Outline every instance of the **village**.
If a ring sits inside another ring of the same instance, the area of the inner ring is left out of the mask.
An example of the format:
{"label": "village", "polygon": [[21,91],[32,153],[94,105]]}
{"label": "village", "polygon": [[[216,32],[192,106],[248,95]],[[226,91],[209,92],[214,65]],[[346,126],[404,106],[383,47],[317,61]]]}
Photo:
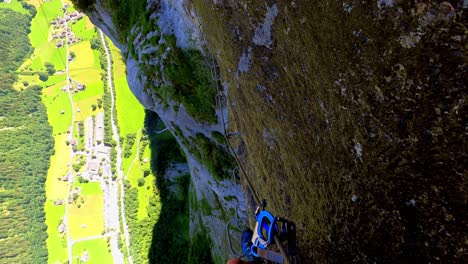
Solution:
{"label": "village", "polygon": [[[104,145],[104,113],[100,112],[96,116],[87,118],[84,123],[84,127],[79,125],[75,126],[77,131],[78,139],[72,139],[69,143],[73,150],[73,156],[74,163],[72,164],[73,170],[71,170],[59,180],[65,182],[71,181],[72,186],[76,182],[80,183],[99,182],[104,193],[114,199],[104,199],[104,214],[111,215],[118,212],[116,200],[117,186],[111,179],[112,174],[111,165],[111,147]],[[66,201],[58,199],[53,204],[57,206],[62,205],[67,202],[69,204],[75,204],[79,207],[85,202],[81,196],[81,187],[75,186],[71,190]],[[104,227],[107,232],[115,232],[117,224],[110,222],[111,217],[105,217],[105,222]],[[63,235],[66,231],[66,220],[62,219],[58,226],[57,232]],[[87,228],[87,224],[81,224],[81,228]],[[79,141],[85,143],[78,148]],[[71,126],[67,133],[72,133]]]}
{"label": "village", "polygon": [[[69,23],[75,24],[79,20],[83,19],[84,15],[80,12],[76,11],[69,14],[65,12],[65,15],[62,17],[59,16],[51,22],[52,30],[53,30],[52,37],[55,40],[57,40],[56,45],[57,48],[63,47],[65,44],[65,38],[69,45],[79,42],[82,40],[80,37],[76,37],[69,25]],[[66,3],[62,11],[66,11],[70,5]]]}
{"label": "village", "polygon": [[[80,139],[74,139],[66,143],[71,145],[74,155],[74,162],[73,166],[74,170],[70,171],[59,180],[66,182],[70,181],[87,182],[100,182],[107,181],[112,176],[112,172],[110,163],[111,147],[104,145],[104,113],[100,112],[94,117],[89,117],[86,119],[84,129],[84,144],[80,150],[78,147]],[[76,201],[76,197],[80,195],[80,187],[75,187],[69,196],[68,203],[71,204]],[[83,135],[83,132],[80,132],[81,126],[76,126],[78,136]],[[65,202],[62,200],[58,200],[54,203],[57,205],[61,205]],[[72,133],[71,128],[70,128],[67,133]]]}
{"label": "village", "polygon": [[[74,93],[76,93],[80,91],[84,91],[86,88],[87,87],[83,84],[77,81],[73,80],[70,77],[69,81],[70,85],[70,91]],[[61,88],[61,91],[66,92],[68,92],[67,86],[66,85]]]}

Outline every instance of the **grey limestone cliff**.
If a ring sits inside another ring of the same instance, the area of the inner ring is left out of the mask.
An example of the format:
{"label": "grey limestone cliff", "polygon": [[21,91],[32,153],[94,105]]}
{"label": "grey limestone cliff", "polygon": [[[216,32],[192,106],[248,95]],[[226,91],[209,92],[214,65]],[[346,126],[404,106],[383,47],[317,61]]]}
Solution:
{"label": "grey limestone cliff", "polygon": [[[221,114],[226,114],[227,110],[214,109],[212,118],[208,120],[198,119],[188,112],[184,103],[158,93],[158,89],[162,87],[175,86],[166,74],[164,61],[171,56],[174,49],[180,52],[187,50],[194,52],[207,63],[204,67],[215,67],[210,62],[197,22],[197,18],[190,6],[189,1],[179,0],[148,1],[147,10],[151,10],[149,17],[150,26],[138,24],[131,25],[130,34],[124,38],[114,24],[111,13],[100,0],[97,0],[91,9],[87,11],[92,22],[104,32],[121,50],[127,66],[127,77],[129,85],[132,91],[144,107],[157,113],[161,119],[176,138],[186,156],[191,175],[190,196],[190,231],[193,236],[201,230],[205,230],[212,241],[212,255],[216,261],[224,259],[230,254],[226,231],[226,224],[236,212],[244,219],[246,210],[244,195],[240,186],[230,179],[231,173],[235,166],[223,169],[222,175],[214,175],[210,170],[199,153],[200,141],[206,142],[219,149],[225,154],[229,153],[225,144],[213,137],[213,133],[220,135],[223,131]],[[211,88],[214,96],[217,90],[212,81]],[[211,210],[203,210],[201,204],[209,206]],[[239,233],[231,235],[238,237]]]}

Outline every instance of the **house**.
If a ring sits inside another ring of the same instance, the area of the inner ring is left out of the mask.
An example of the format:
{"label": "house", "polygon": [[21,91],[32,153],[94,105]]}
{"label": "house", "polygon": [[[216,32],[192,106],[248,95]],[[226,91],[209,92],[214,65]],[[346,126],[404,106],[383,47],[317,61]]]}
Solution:
{"label": "house", "polygon": [[67,182],[69,179],[69,174],[68,173],[60,179],[62,180],[60,181],[63,181]]}
{"label": "house", "polygon": [[58,227],[58,232],[61,234],[65,232],[65,226],[62,222]]}
{"label": "house", "polygon": [[77,90],[81,91],[84,90],[85,90],[86,86],[84,84],[78,83],[77,82],[77,87],[76,85]]}
{"label": "house", "polygon": [[95,160],[93,160],[89,162],[89,164],[88,168],[91,173],[98,173],[100,165],[99,161]]}
{"label": "house", "polygon": [[62,39],[59,39],[56,44],[56,47],[59,48],[63,46],[63,44],[64,44]]}

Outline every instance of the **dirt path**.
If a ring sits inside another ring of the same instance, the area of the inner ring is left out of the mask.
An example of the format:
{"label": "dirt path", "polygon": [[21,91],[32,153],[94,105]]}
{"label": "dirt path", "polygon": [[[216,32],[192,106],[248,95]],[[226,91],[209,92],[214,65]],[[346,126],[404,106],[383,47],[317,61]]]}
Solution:
{"label": "dirt path", "polygon": [[117,180],[118,180],[120,187],[120,208],[121,218],[123,230],[128,257],[128,263],[133,264],[133,260],[130,254],[130,237],[126,220],[125,215],[125,203],[124,205],[125,190],[123,184],[122,159],[122,150],[120,142],[120,139],[116,123],[116,116],[114,116],[115,102],[115,92],[112,79],[112,74],[111,57],[110,52],[107,46],[103,32],[99,30],[100,35],[106,55],[107,59],[107,63],[108,85],[111,92],[111,121],[113,137],[116,143],[117,154],[116,161]]}

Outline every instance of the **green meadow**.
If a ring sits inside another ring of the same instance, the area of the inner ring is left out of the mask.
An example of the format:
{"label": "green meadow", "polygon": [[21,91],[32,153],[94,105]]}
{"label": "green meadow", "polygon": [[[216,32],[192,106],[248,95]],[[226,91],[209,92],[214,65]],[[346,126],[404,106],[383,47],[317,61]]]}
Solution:
{"label": "green meadow", "polygon": [[[116,102],[118,117],[118,122],[121,136],[124,136],[128,134],[135,133],[142,128],[145,116],[144,109],[130,89],[126,77],[126,69],[119,49],[113,45],[110,47],[113,60],[113,64],[114,84],[116,92]],[[107,43],[112,43],[109,39]]]}
{"label": "green meadow", "polygon": [[[67,244],[66,237],[58,232],[58,227],[65,213],[65,205],[53,205],[59,200],[65,201],[67,197],[67,183],[59,180],[68,173],[70,158],[70,146],[66,144],[68,137],[67,130],[71,126],[72,110],[68,93],[61,88],[66,87],[66,75],[65,71],[67,56],[65,47],[57,48],[56,41],[51,36],[57,32],[50,24],[57,16],[63,16],[61,0],[42,1],[38,0],[31,0],[27,2],[36,7],[37,13],[31,22],[31,31],[29,35],[34,51],[18,70],[18,81],[14,87],[19,90],[29,85],[37,84],[43,86],[42,100],[47,108],[48,121],[53,128],[55,154],[51,158],[51,162],[46,181],[46,198],[45,206],[47,230],[48,235],[47,244],[49,255],[49,263],[63,262],[67,260]],[[69,64],[70,76],[72,80],[72,86],[75,81],[84,84],[87,89],[72,94],[75,108],[75,122],[82,121],[89,117],[104,109],[92,110],[92,105],[97,105],[97,101],[102,98],[104,92],[103,87],[99,57],[99,52],[91,49],[90,40],[97,36],[95,28],[86,17],[71,25],[72,31],[83,40],[69,46],[69,51],[76,56]],[[70,206],[68,221],[71,237],[74,239],[101,234],[103,230],[103,194],[98,183],[89,183],[80,187],[82,192],[76,201]],[[37,72],[46,72],[45,62],[54,64],[55,72],[45,81],[39,80]],[[13,0],[9,7],[14,9],[22,6],[17,0]],[[103,262],[106,258],[99,259],[100,255],[96,254],[90,261],[99,261]],[[74,11],[71,7],[70,11]]]}
{"label": "green meadow", "polygon": [[11,0],[11,2],[10,3],[6,3],[5,1],[0,2],[0,8],[8,8],[13,10],[22,14],[28,14],[29,12],[23,8],[22,4],[17,0]]}
{"label": "green meadow", "polygon": [[72,249],[73,255],[73,263],[83,263],[80,258],[87,253],[89,258],[86,263],[89,264],[94,264],[113,263],[113,259],[109,248],[106,240],[102,238],[101,239],[97,239],[81,242],[74,244]]}
{"label": "green meadow", "polygon": [[102,234],[104,229],[103,202],[103,195],[99,185],[101,184],[92,182],[79,186],[82,190],[82,191],[74,203],[69,206],[69,215],[68,219],[69,233],[70,237],[74,240]]}
{"label": "green meadow", "polygon": [[[111,46],[113,61],[113,66],[114,82],[116,93],[116,104],[120,136],[123,138],[130,134],[136,134],[136,139],[134,143],[131,147],[131,155],[127,158],[124,157],[122,167],[127,178],[133,188],[137,188],[138,192],[138,220],[141,220],[148,216],[147,209],[150,199],[154,194],[154,186],[155,178],[151,173],[144,177],[144,169],[150,170],[150,166],[149,162],[145,163],[141,160],[150,160],[150,151],[147,145],[144,150],[139,150],[141,146],[137,146],[138,139],[143,137],[141,130],[144,125],[145,112],[143,107],[138,101],[128,86],[125,71],[125,65],[123,61],[119,50],[113,44]],[[138,180],[144,178],[145,183],[139,185]],[[142,157],[134,158],[141,151]],[[127,142],[124,141],[122,148],[125,149]]]}

